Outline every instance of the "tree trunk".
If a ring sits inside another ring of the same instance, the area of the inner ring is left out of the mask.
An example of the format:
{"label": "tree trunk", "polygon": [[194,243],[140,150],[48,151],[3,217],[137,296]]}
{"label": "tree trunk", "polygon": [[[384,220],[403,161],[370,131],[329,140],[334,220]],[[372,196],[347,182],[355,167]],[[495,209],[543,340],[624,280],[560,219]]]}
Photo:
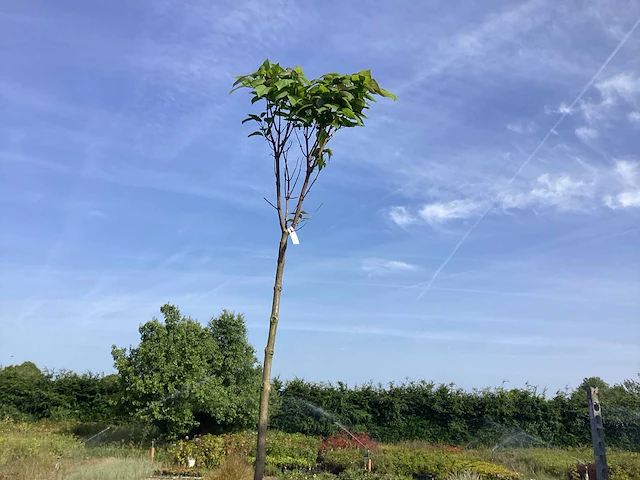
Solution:
{"label": "tree trunk", "polygon": [[280,301],[282,289],[282,282],[288,237],[288,232],[283,232],[280,240],[278,256],[270,321],[267,343],[265,350],[263,369],[263,373],[260,396],[258,430],[254,480],[263,480],[266,460],[266,442],[268,423],[268,412],[271,383],[271,369],[275,343],[277,327],[279,318]]}

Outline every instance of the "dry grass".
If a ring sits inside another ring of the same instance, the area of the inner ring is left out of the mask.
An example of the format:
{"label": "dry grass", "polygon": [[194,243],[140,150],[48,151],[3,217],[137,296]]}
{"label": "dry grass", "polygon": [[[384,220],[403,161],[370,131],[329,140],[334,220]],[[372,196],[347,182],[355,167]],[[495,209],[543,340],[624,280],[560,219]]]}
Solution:
{"label": "dry grass", "polygon": [[100,461],[89,462],[82,465],[77,465],[70,468],[65,476],[65,480],[138,480],[148,477],[152,474],[154,467],[147,458],[107,458]]}
{"label": "dry grass", "polygon": [[254,472],[252,467],[244,457],[234,455],[227,458],[225,462],[218,468],[210,472],[205,476],[206,480],[252,480]]}
{"label": "dry grass", "polygon": [[459,472],[451,474],[447,477],[447,480],[482,480],[482,477],[478,474],[473,472],[467,471],[461,471],[463,472]]}
{"label": "dry grass", "polygon": [[[32,424],[0,420],[0,480],[138,480],[150,475],[154,469],[145,451],[128,448],[113,449],[95,448],[87,448],[74,436],[67,433],[61,433],[59,428],[54,425],[44,422]],[[98,456],[104,458],[88,458]]]}

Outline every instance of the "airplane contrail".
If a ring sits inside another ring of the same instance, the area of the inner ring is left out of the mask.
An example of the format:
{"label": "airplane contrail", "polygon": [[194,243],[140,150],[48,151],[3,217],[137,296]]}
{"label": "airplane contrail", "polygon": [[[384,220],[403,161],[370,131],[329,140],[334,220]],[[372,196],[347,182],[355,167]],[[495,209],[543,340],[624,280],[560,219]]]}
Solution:
{"label": "airplane contrail", "polygon": [[[640,25],[640,17],[619,43],[589,81],[583,88],[573,101],[537,146],[507,183],[505,189],[509,187],[545,144],[550,137],[556,132],[556,128],[561,124],[603,71]],[[490,201],[488,206],[480,216],[463,236],[432,276],[416,299],[421,299],[426,293],[442,271],[448,264],[470,235],[482,221],[493,207],[494,201]]]}

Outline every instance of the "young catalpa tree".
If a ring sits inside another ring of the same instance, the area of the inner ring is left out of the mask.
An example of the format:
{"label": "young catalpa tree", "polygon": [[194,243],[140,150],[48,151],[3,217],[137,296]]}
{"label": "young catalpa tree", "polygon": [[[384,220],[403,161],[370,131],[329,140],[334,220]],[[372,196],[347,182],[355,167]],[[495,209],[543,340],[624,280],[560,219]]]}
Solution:
{"label": "young catalpa tree", "polygon": [[269,202],[276,210],[281,234],[280,238],[268,337],[264,359],[259,409],[258,440],[254,479],[262,480],[264,474],[271,368],[277,329],[286,249],[289,235],[297,243],[296,229],[310,218],[303,208],[304,202],[320,173],[332,157],[332,152],[328,145],[330,141],[341,128],[364,126],[364,112],[375,99],[375,95],[397,99],[394,95],[381,88],[368,70],[348,75],[333,73],[311,80],[306,79],[301,68],[284,68],[267,60],[252,74],[237,77],[232,92],[240,88],[249,88],[253,96],[252,104],[263,101],[264,108],[259,114],[250,114],[242,122],[255,122],[257,129],[248,136],[262,136],[267,143],[274,163],[275,185],[275,203]]}

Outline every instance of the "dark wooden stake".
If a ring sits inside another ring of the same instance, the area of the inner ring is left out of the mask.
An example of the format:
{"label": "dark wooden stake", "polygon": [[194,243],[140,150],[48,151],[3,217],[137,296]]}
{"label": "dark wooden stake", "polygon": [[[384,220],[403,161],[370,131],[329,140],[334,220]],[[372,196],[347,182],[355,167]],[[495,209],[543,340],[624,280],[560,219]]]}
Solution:
{"label": "dark wooden stake", "polygon": [[589,480],[609,480],[609,474],[605,449],[604,433],[602,415],[602,411],[600,402],[599,389],[595,387],[586,386],[590,418],[592,440],[594,453],[596,473],[596,479]]}

